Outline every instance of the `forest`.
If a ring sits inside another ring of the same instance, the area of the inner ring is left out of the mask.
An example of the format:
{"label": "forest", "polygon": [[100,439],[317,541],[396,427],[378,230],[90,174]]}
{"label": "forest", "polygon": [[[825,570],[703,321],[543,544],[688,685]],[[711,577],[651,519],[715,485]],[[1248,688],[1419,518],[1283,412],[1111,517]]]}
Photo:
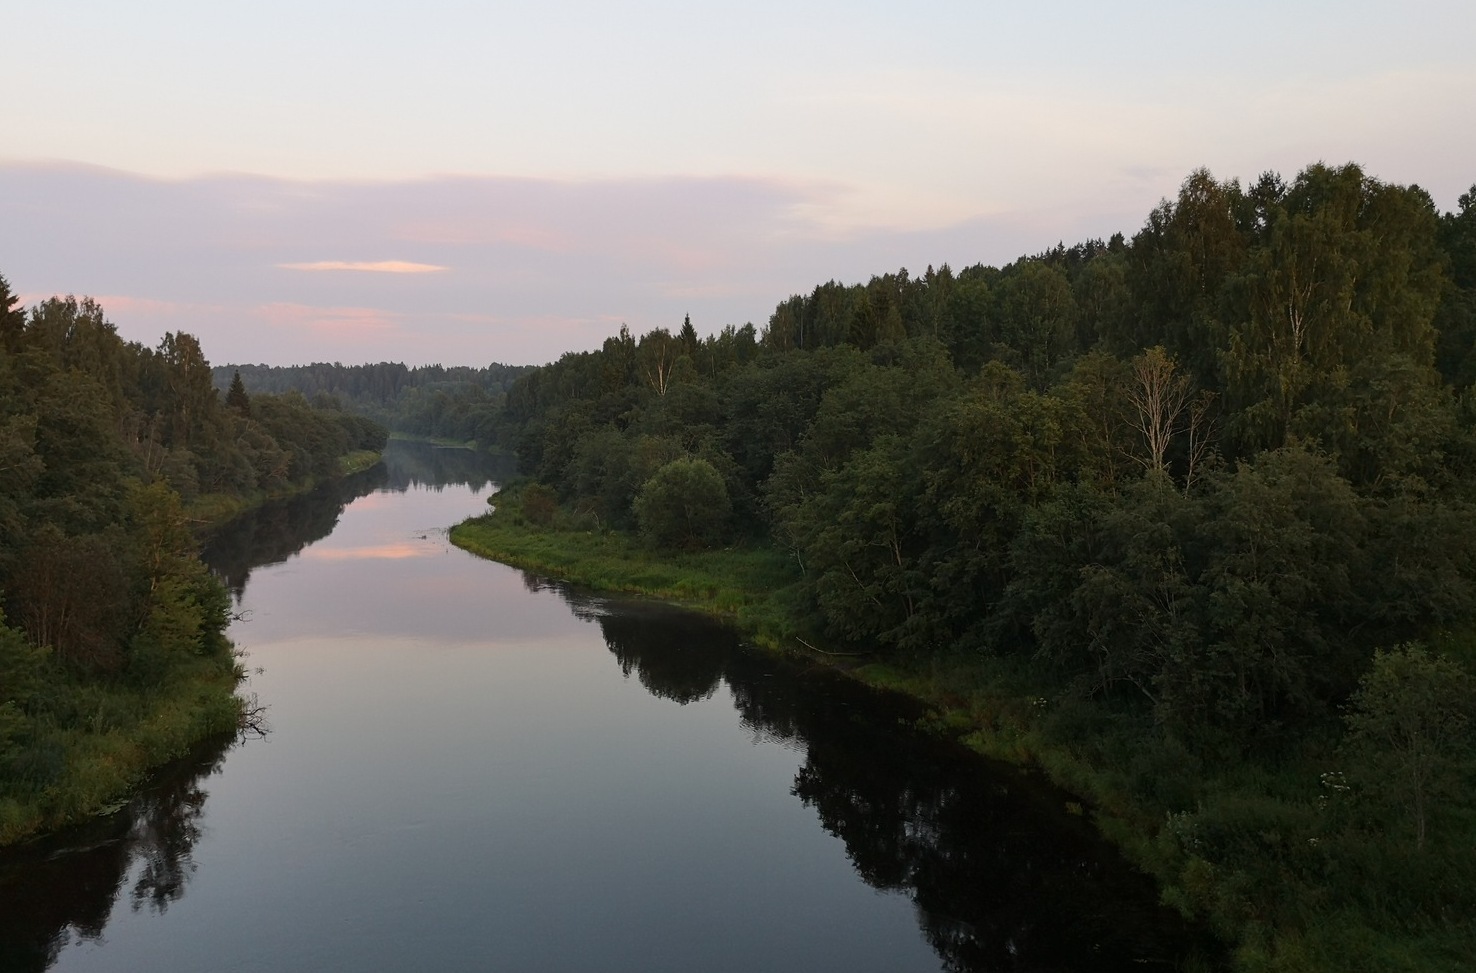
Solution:
{"label": "forest", "polygon": [[296,391],[312,402],[371,418],[394,431],[420,437],[493,443],[506,388],[532,367],[494,364],[483,367],[430,365],[409,367],[401,363],[381,363],[346,366],[340,363],[315,363],[301,366],[223,365],[213,369],[214,385],[224,393],[238,373],[250,390],[280,394]]}
{"label": "forest", "polygon": [[240,664],[224,634],[231,606],[226,589],[196,556],[201,531],[268,496],[289,494],[340,474],[343,462],[356,453],[369,458],[384,446],[386,430],[364,417],[312,407],[302,395],[250,395],[238,381],[226,398],[218,394],[198,340],[186,333],[168,333],[155,349],[123,340],[95,302],[70,297],[45,300],[26,310],[0,277],[0,845],[85,818],[111,805],[151,767],[179,755],[205,736],[236,731],[243,704],[235,695]]}
{"label": "forest", "polygon": [[1244,186],[1197,171],[1131,235],[1058,247],[1005,265],[889,272],[857,285],[829,282],[779,304],[763,329],[730,327],[701,339],[690,322],[636,336],[624,328],[595,352],[572,353],[512,381],[494,431],[530,480],[505,502],[526,530],[574,537],[637,536],[653,561],[700,551],[770,550],[785,561],[790,631],[804,644],[863,654],[878,671],[939,703],[939,721],[985,750],[1035,762],[1094,803],[1099,825],[1162,883],[1165,899],[1233,941],[1240,969],[1464,969],[1476,952],[1476,819],[1471,688],[1476,632],[1476,397],[1476,186],[1445,214],[1420,187],[1386,184],[1357,167],[1312,165],[1289,181],[1269,173]]}

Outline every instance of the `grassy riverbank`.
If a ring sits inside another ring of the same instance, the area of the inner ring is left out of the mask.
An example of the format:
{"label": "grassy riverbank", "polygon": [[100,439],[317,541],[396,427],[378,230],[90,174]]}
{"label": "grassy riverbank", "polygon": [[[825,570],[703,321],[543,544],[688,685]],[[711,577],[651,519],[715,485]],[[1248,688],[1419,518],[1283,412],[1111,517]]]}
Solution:
{"label": "grassy riverbank", "polygon": [[477,555],[595,589],[643,595],[676,603],[735,621],[759,641],[772,647],[804,635],[794,624],[790,608],[797,574],[791,562],[770,548],[750,547],[657,556],[636,538],[618,532],[581,530],[566,524],[549,530],[531,524],[505,494],[498,494],[499,510],[454,526],[449,535],[454,544]]}
{"label": "grassy riverbank", "polygon": [[[1389,833],[1342,783],[1336,732],[1310,738],[1293,752],[1265,759],[1229,746],[1189,745],[1166,734],[1140,711],[1114,707],[1060,683],[1025,659],[942,655],[923,661],[829,656],[858,679],[918,697],[929,705],[928,725],[987,755],[1041,768],[1057,784],[1078,795],[1100,830],[1160,884],[1163,899],[1234,944],[1234,966],[1246,971],[1459,971],[1476,955],[1476,859],[1468,837],[1476,834],[1476,811],[1454,805],[1441,809],[1441,828],[1422,849],[1414,847],[1403,833]],[[497,511],[453,527],[451,541],[472,553],[597,589],[645,594],[732,619],[765,645],[791,650],[824,647],[799,618],[795,566],[776,551],[754,548],[662,555],[629,535],[581,529],[558,514],[549,525],[536,525],[521,513],[515,496],[499,496]]]}
{"label": "grassy riverbank", "polygon": [[187,754],[200,740],[236,730],[243,707],[235,693],[241,677],[235,658],[228,656],[198,659],[162,686],[148,691],[117,681],[106,683],[72,680],[58,666],[46,674],[51,680],[52,707],[25,729],[32,742],[8,770],[10,777],[0,797],[0,846],[12,844],[116,810],[156,767]]}
{"label": "grassy riverbank", "polygon": [[452,448],[470,450],[476,450],[479,444],[474,440],[463,440],[414,434],[397,431],[390,431],[388,440],[396,442],[423,443],[445,448]]}

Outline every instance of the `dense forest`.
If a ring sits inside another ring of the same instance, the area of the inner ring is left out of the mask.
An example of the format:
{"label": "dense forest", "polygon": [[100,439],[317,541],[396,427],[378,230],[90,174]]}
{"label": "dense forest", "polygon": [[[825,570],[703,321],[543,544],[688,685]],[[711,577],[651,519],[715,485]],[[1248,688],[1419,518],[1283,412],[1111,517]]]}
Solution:
{"label": "dense forest", "polygon": [[[1384,184],[1356,166],[1312,165],[1290,182],[1270,173],[1245,186],[1197,171],[1132,236],[1057,248],[1007,265],[888,273],[859,285],[825,284],[781,302],[762,331],[746,326],[699,339],[693,327],[611,336],[597,352],[572,353],[513,382],[496,432],[534,481],[521,492],[527,522],[570,531],[638,531],[654,552],[758,545],[784,551],[793,569],[797,629],[812,642],[870,653],[913,673],[932,673],[936,691],[1029,750],[1102,804],[1103,820],[1163,882],[1168,899],[1238,941],[1245,968],[1460,969],[1476,952],[1476,786],[1472,756],[1472,650],[1476,645],[1476,397],[1476,187],[1445,215],[1419,187]],[[1030,703],[1011,707],[1000,684]]]}
{"label": "dense forest", "polygon": [[492,443],[507,388],[531,367],[494,364],[482,368],[437,365],[408,367],[401,363],[382,363],[347,366],[337,363],[316,363],[302,366],[224,365],[213,369],[214,385],[224,393],[238,373],[245,386],[258,392],[280,393],[297,392],[314,402],[366,416],[397,432],[426,437]]}
{"label": "dense forest", "polygon": [[235,697],[238,664],[224,635],[230,603],[225,588],[197,558],[197,534],[210,522],[271,494],[284,494],[337,474],[346,455],[383,448],[385,429],[362,417],[314,408],[300,395],[249,395],[242,386],[223,399],[211,385],[211,370],[196,339],[187,333],[167,333],[156,349],[124,341],[93,301],[54,297],[25,310],[0,277],[0,843],[85,816],[117,797],[149,766],[174,756],[203,736],[236,728],[240,705]]}

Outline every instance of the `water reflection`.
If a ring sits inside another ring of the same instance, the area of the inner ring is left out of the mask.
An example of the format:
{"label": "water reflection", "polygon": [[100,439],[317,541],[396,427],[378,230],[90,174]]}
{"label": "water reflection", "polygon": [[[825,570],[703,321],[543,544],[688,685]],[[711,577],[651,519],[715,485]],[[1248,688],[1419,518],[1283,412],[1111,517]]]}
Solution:
{"label": "water reflection", "polygon": [[913,901],[922,932],[949,971],[1176,968],[1191,954],[1209,949],[1175,914],[1158,906],[1151,882],[1131,869],[1078,817],[1066,812],[1066,795],[1011,768],[990,764],[961,747],[912,729],[920,710],[907,699],[870,691],[830,672],[801,672],[796,665],[742,648],[734,634],[723,626],[657,606],[610,603],[562,588],[575,613],[597,622],[621,669],[655,695],[682,704],[710,698],[725,684],[739,718],[758,738],[780,742],[805,755],[791,792],[817,813],[825,830],[841,839],[858,874],[875,889],[907,894]]}
{"label": "water reflection", "polygon": [[[23,973],[48,969],[70,942],[100,942],[117,902],[127,900],[132,910],[162,914],[183,896],[196,869],[193,852],[201,833],[207,793],[202,783],[219,769],[234,740],[229,737],[204,743],[195,756],[164,768],[120,812],[0,855],[0,971]],[[370,470],[324,485],[307,494],[269,503],[237,518],[207,539],[205,558],[240,604],[251,572],[261,566],[282,563],[335,532],[346,504],[375,493],[464,485],[480,491],[508,468],[472,451],[396,442],[387,447],[385,461]],[[325,559],[389,559],[423,555],[426,548],[400,543],[318,553]]]}
{"label": "water reflection", "polygon": [[201,822],[208,793],[202,783],[217,771],[235,739],[229,736],[204,743],[194,756],[162,769],[153,782],[117,813],[6,854],[0,861],[0,969],[22,973],[46,970],[70,941],[99,941],[116,902],[125,892],[133,910],[162,914],[183,895],[195,869],[193,849],[201,834]]}
{"label": "water reflection", "polygon": [[[451,486],[467,486],[477,493],[514,472],[512,461],[460,448],[441,447],[423,443],[394,441],[388,444],[381,463],[365,471],[321,486],[307,494],[272,502],[246,513],[214,532],[207,540],[203,557],[227,586],[237,603],[242,602],[249,573],[256,567],[282,563],[333,533],[347,504],[378,492],[406,493],[414,488],[440,492]],[[334,556],[334,552],[321,553],[317,556]]]}

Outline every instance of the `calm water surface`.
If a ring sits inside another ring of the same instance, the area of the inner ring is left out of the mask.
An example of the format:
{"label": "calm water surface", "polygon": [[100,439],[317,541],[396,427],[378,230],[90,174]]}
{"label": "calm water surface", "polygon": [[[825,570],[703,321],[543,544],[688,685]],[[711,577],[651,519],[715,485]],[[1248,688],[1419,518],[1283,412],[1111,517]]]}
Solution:
{"label": "calm water surface", "polygon": [[0,859],[0,969],[81,971],[589,970],[684,971],[1136,970],[1173,967],[1191,950],[1191,937],[1154,902],[1153,887],[1119,863],[1049,787],[914,731],[912,705],[744,649],[729,629],[674,610],[576,593],[450,547],[443,528],[483,509],[495,474],[467,454],[392,443],[385,467],[322,494],[264,510],[218,537],[209,555],[236,595],[243,617],[231,634],[259,670],[247,688],[269,707],[266,739],[217,743],[167,773],[114,817]]}

